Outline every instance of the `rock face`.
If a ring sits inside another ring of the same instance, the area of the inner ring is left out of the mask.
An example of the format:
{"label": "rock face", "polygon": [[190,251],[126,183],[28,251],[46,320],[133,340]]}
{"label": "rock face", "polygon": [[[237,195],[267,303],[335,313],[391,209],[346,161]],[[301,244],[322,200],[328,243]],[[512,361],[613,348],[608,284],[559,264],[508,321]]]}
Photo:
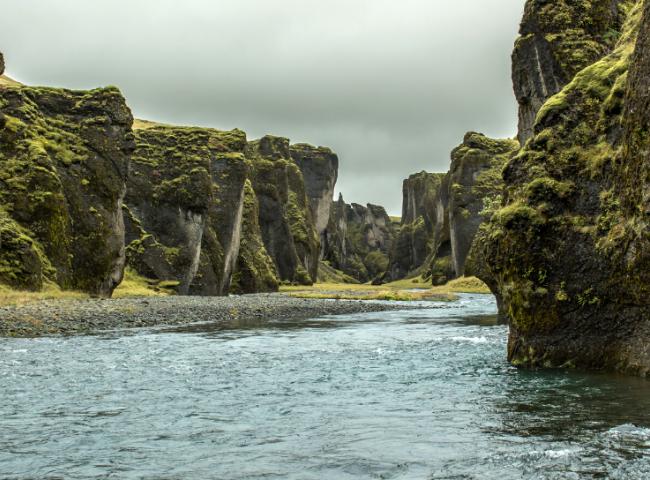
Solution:
{"label": "rock face", "polygon": [[629,12],[621,35],[613,52],[578,73],[564,89],[545,103],[535,119],[533,139],[505,168],[505,206],[496,211],[487,227],[482,256],[488,261],[489,277],[494,279],[511,322],[508,355],[513,364],[528,366],[570,366],[613,369],[645,375],[650,369],[650,354],[645,346],[650,336],[650,280],[648,254],[648,124],[650,120],[648,89],[650,26],[650,4],[639,2]]}
{"label": "rock face", "polygon": [[589,1],[563,0],[554,1],[540,0],[527,0],[520,30],[520,37],[516,43],[512,58],[512,75],[515,94],[519,104],[519,140],[522,146],[533,136],[533,126],[539,109],[549,98],[557,93],[581,70],[601,58],[611,50],[616,42],[625,15],[634,2],[629,0],[593,0]]}
{"label": "rock face", "polygon": [[301,170],[304,180],[305,188],[317,234],[323,244],[323,237],[329,221],[331,207],[333,202],[334,190],[338,174],[338,165],[339,161],[337,155],[328,148],[322,147],[315,147],[305,144],[295,144],[290,147],[290,153],[291,157]]}
{"label": "rock face", "polygon": [[[337,158],[327,149],[301,145],[292,149],[305,169],[311,171],[313,202],[309,203],[301,170],[292,157],[288,139],[269,136],[248,143],[244,132],[237,130],[226,132],[205,128],[171,127],[138,120],[137,141],[125,210],[129,265],[146,278],[175,283],[179,294],[212,295],[276,291],[280,282],[310,284],[317,278],[319,242],[312,214],[328,210],[323,190],[331,189],[335,180]],[[333,178],[321,181],[316,173],[330,163],[334,166]]]}
{"label": "rock face", "polygon": [[404,182],[403,209],[402,225],[392,252],[390,266],[383,280],[388,281],[419,275],[431,280],[434,285],[439,285],[468,273],[473,274],[484,267],[482,256],[470,255],[480,226],[500,202],[503,183],[501,172],[506,163],[519,148],[518,142],[514,140],[493,140],[479,133],[470,132],[465,135],[463,143],[452,152],[450,171],[446,174],[430,174],[423,172],[412,176]]}
{"label": "rock face", "polygon": [[318,235],[305,189],[302,172],[291,156],[288,138],[265,136],[259,140],[249,142],[246,148],[246,155],[252,166],[252,185],[257,197],[259,212],[259,224],[264,242],[269,253],[275,264],[280,280],[287,282],[302,284],[310,284],[316,281],[320,246]]}
{"label": "rock face", "polygon": [[389,267],[382,281],[387,282],[404,278],[412,275],[418,275],[432,253],[432,240],[438,220],[437,209],[437,204],[440,197],[440,190],[445,174],[428,173],[424,171],[411,176],[403,182],[403,196],[401,224],[391,251]]}
{"label": "rock face", "polygon": [[0,282],[13,287],[35,290],[42,288],[45,282],[54,282],[64,289],[76,289],[100,296],[109,296],[122,279],[125,258],[124,245],[124,227],[121,207],[125,192],[129,161],[134,145],[131,132],[132,116],[120,92],[115,87],[85,92],[15,85],[0,87],[0,246]]}
{"label": "rock face", "polygon": [[277,270],[273,261],[268,254],[262,238],[262,234],[259,224],[259,204],[250,180],[246,180],[244,188],[243,218],[241,232],[241,241],[239,253],[232,281],[231,291],[238,294],[277,291],[279,284]]}
{"label": "rock face", "polygon": [[5,65],[4,58],[3,54],[0,51],[0,75],[4,74],[5,69]]}
{"label": "rock face", "polygon": [[232,271],[238,256],[243,209],[244,186],[247,176],[247,166],[242,152],[246,143],[245,135],[242,131],[222,132],[213,129],[158,126],[136,131],[137,150],[134,154],[125,207],[129,265],[146,278],[178,282],[178,294],[220,295],[228,292]]}
{"label": "rock face", "polygon": [[501,193],[503,186],[501,172],[506,163],[519,148],[518,142],[513,140],[493,140],[479,133],[470,132],[465,135],[463,143],[454,150],[451,155],[452,160],[449,175],[449,221],[452,263],[456,278],[465,275],[465,264],[479,227],[486,218],[482,214],[484,208],[489,207]]}
{"label": "rock face", "polygon": [[333,268],[340,271],[361,282],[366,282],[384,273],[389,263],[388,253],[391,251],[397,227],[393,223],[383,207],[369,204],[365,207],[358,204],[347,205],[341,195],[332,207],[329,223],[324,236],[323,259]]}

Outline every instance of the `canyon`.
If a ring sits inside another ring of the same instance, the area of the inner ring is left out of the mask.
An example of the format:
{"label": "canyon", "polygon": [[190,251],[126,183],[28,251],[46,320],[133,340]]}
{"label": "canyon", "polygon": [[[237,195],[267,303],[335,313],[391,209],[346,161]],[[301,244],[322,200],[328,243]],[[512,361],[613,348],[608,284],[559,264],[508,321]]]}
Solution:
{"label": "canyon", "polygon": [[[168,125],[133,118],[125,99],[116,87],[84,91],[26,86],[2,77],[0,93],[0,285],[34,291],[52,287],[109,298],[126,274],[144,277],[150,285],[182,295],[214,296],[277,291],[280,285],[310,285],[315,282],[384,283],[413,278],[435,286],[463,276],[476,276],[488,285],[509,328],[508,359],[521,367],[574,367],[615,370],[646,376],[650,370],[650,355],[645,346],[650,334],[650,171],[648,127],[650,120],[650,2],[626,0],[557,1],[528,0],[512,55],[512,87],[519,106],[517,137],[496,140],[477,132],[468,132],[451,154],[447,173],[418,172],[403,180],[402,218],[391,218],[382,206],[334,200],[340,159],[330,148],[297,143],[273,134],[250,140],[244,131]],[[0,53],[0,74],[4,73],[4,58]]]}

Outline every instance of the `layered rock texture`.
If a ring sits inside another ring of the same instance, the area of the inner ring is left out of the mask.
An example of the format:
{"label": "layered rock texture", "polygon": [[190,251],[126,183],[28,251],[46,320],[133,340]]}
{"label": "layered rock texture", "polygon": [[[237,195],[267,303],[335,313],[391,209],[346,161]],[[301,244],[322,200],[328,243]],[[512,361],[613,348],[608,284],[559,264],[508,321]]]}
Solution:
{"label": "layered rock texture", "polygon": [[[529,366],[570,366],[614,369],[645,375],[650,368],[650,353],[647,348],[650,331],[650,285],[648,215],[649,178],[648,173],[648,126],[650,119],[648,84],[650,69],[650,3],[607,2],[610,8],[593,9],[595,23],[610,24],[613,12],[626,12],[624,27],[610,34],[617,40],[613,51],[599,59],[606,51],[576,46],[577,52],[567,52],[567,59],[584,56],[593,62],[579,71],[561,91],[546,102],[536,114],[530,143],[506,166],[504,206],[495,212],[485,230],[481,256],[487,260],[489,273],[511,321],[508,355],[513,364]],[[545,9],[530,13],[538,2],[528,2],[527,15],[541,19]],[[581,16],[570,18],[570,25],[581,25]]]}
{"label": "layered rock texture", "polygon": [[366,282],[383,275],[388,266],[389,260],[388,255],[392,248],[397,227],[391,220],[383,207],[369,204],[365,207],[358,204],[347,204],[340,195],[338,201],[334,202],[331,211],[328,226],[324,234],[323,259],[329,266],[361,282]]}
{"label": "layered rock texture", "polygon": [[291,157],[301,170],[304,179],[305,189],[309,202],[311,213],[318,235],[323,245],[325,231],[329,222],[331,208],[334,195],[334,191],[338,175],[338,167],[339,161],[337,155],[328,148],[324,147],[315,147],[305,144],[295,144],[290,147],[290,153]]}
{"label": "layered rock texture", "polygon": [[252,165],[252,185],[257,197],[259,213],[259,223],[264,243],[275,264],[280,280],[292,283],[309,284],[316,281],[320,246],[319,238],[312,214],[311,205],[307,197],[302,172],[291,156],[289,140],[281,137],[265,136],[259,140],[247,143],[246,154]]}
{"label": "layered rock texture", "polygon": [[[428,173],[423,171],[411,176],[403,182],[403,194],[401,222],[390,255],[390,262],[383,280],[387,282],[413,276],[419,275],[423,266],[427,265],[427,259],[431,256],[434,243],[433,239],[438,220],[437,209],[440,198],[440,189],[445,178],[445,174]],[[441,219],[444,223],[446,217],[444,212]]]}
{"label": "layered rock texture", "polygon": [[[244,133],[238,130],[227,132],[204,128],[170,127],[140,121],[144,128],[136,132],[137,148],[134,156],[125,211],[129,265],[147,278],[176,283],[179,294],[217,295],[277,290],[280,282],[310,284],[316,279],[320,244],[314,216],[330,210],[325,194],[333,189],[337,170],[337,156],[327,149],[301,145],[291,148],[287,138],[267,136],[259,140],[248,142]],[[309,202],[301,169],[292,157],[292,152],[312,175]]]}
{"label": "layered rock texture", "polygon": [[125,259],[122,201],[125,194],[129,160],[134,144],[131,132],[132,117],[123,97],[116,88],[81,91],[1,85],[0,93],[0,283],[17,288],[38,290],[46,283],[54,283],[63,288],[80,290],[99,296],[109,296],[122,278]]}
{"label": "layered rock texture", "polygon": [[403,214],[401,227],[391,254],[390,266],[383,281],[395,280],[419,275],[437,285],[443,284],[452,279],[484,269],[483,259],[476,255],[470,255],[479,227],[500,202],[503,187],[502,172],[505,165],[520,146],[516,140],[493,140],[479,133],[470,132],[465,135],[464,142],[452,152],[450,171],[446,174],[432,174],[421,171],[403,182]]}
{"label": "layered rock texture", "polygon": [[519,140],[522,146],[533,136],[533,129],[537,113],[541,107],[549,98],[557,93],[581,70],[594,62],[610,51],[616,43],[622,24],[629,9],[635,2],[631,0],[553,0],[527,0],[520,30],[520,36],[516,43],[512,56],[512,76],[515,94],[519,105]]}
{"label": "layered rock texture", "polygon": [[177,291],[181,294],[221,295],[228,292],[232,273],[238,257],[244,205],[244,185],[247,179],[248,167],[243,152],[246,145],[246,135],[240,131],[223,132],[211,129],[158,126],[135,131],[137,148],[133,157],[125,208],[129,265],[145,277],[162,281],[174,281],[178,283]]}

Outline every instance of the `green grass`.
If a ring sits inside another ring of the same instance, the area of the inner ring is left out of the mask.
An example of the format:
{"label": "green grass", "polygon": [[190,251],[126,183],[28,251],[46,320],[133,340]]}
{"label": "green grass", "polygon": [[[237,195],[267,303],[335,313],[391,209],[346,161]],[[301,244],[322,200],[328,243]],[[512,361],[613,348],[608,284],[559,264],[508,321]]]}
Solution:
{"label": "green grass", "polygon": [[89,298],[89,295],[81,292],[73,291],[65,291],[60,289],[56,284],[51,283],[47,283],[42,290],[37,292],[12,289],[4,285],[0,285],[0,307],[9,306],[18,306],[48,300],[59,300],[72,299],[76,300]]}
{"label": "green grass", "polygon": [[116,288],[113,294],[113,298],[146,297],[168,296],[173,294],[173,287],[177,286],[179,282],[161,282],[153,281],[141,276],[131,269],[127,267],[122,283]]}
{"label": "green grass", "polygon": [[379,286],[367,284],[317,283],[312,286],[280,286],[280,291],[294,297],[301,298],[335,299],[346,300],[377,300],[400,301],[420,301],[424,300],[439,301],[450,301],[458,299],[456,293],[471,293],[490,294],[489,288],[482,281],[474,277],[463,277],[452,281],[445,285],[433,287],[426,281],[420,277],[406,279]]}

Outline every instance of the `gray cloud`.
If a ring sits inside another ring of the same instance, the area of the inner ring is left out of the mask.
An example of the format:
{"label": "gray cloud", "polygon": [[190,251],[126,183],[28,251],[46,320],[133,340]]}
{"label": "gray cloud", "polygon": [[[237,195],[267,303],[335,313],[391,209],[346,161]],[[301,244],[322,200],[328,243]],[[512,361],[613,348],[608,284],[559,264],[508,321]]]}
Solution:
{"label": "gray cloud", "polygon": [[450,152],[467,130],[477,130],[493,136],[513,136],[516,128],[516,105],[510,85],[510,54],[525,0],[191,0],[4,0],[0,22],[0,48],[5,54],[9,74],[26,83],[86,88],[110,84],[119,85],[137,117],[172,123],[204,125],[227,129],[240,127],[253,138],[269,133],[333,148],[341,158],[339,187],[348,201],[384,204],[393,214],[401,211],[401,180],[419,170],[446,171]]}

